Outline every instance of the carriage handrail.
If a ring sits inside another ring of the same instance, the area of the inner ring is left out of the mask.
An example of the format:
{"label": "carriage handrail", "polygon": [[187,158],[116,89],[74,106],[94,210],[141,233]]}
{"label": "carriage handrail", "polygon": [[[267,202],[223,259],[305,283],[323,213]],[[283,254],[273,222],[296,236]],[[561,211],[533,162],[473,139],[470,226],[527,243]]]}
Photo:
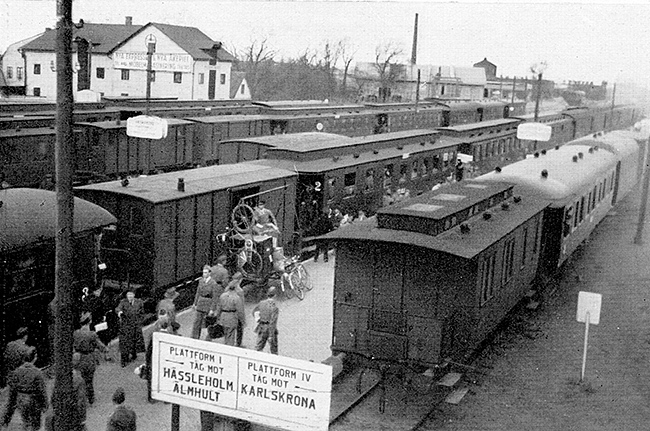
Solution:
{"label": "carriage handrail", "polygon": [[275,191],[284,189],[289,187],[290,185],[291,184],[287,184],[280,186],[267,190],[263,191],[250,195],[242,197],[241,197],[239,201],[240,203],[248,199],[266,194]]}

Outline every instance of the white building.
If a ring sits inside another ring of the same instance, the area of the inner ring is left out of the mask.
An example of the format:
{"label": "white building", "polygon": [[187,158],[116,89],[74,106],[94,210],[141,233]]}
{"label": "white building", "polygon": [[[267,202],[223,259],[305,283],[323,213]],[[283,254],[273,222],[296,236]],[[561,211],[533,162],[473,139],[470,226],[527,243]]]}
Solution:
{"label": "white building", "polygon": [[24,95],[25,87],[25,61],[19,49],[24,45],[41,36],[43,33],[39,34],[12,44],[8,46],[0,61],[0,80],[5,79],[0,85],[2,92],[9,95],[13,94],[20,95]]}
{"label": "white building", "polygon": [[[85,23],[83,27],[74,31],[73,58],[73,87],[77,90],[89,89],[105,97],[145,97],[147,85],[147,49],[149,41],[154,43],[155,51],[152,56],[152,67],[151,98],[173,98],[187,100],[218,99],[229,99],[231,67],[234,59],[231,54],[197,28],[155,23],[149,23],[143,26],[132,25],[128,16],[125,25]],[[23,46],[20,50],[25,60],[26,94],[44,97],[52,100],[56,98],[56,31],[51,30]]]}

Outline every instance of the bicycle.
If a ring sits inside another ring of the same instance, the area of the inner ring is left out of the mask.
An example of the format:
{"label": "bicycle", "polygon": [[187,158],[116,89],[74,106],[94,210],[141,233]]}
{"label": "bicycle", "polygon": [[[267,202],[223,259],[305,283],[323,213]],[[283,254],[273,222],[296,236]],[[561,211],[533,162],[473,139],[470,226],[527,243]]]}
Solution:
{"label": "bicycle", "polygon": [[292,257],[284,259],[282,268],[275,271],[271,276],[279,278],[279,287],[283,294],[289,299],[293,298],[294,296],[303,301],[305,294],[305,292],[311,290],[313,286],[311,279],[307,271],[299,260],[299,256],[297,255]]}

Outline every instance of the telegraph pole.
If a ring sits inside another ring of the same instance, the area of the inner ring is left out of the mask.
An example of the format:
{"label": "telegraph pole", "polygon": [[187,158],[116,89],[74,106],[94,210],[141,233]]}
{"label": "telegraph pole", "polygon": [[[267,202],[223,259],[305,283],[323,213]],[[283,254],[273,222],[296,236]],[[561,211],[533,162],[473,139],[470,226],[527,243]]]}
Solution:
{"label": "telegraph pole", "polygon": [[56,223],[55,268],[55,327],[54,358],[55,376],[53,400],[54,414],[54,431],[69,431],[79,426],[74,421],[79,419],[71,414],[76,409],[72,386],[73,316],[73,260],[72,256],[73,212],[74,206],[72,190],[72,146],[73,132],[72,128],[73,110],[72,65],[71,49],[73,29],[72,16],[72,0],[57,0],[57,34],[56,39],[57,89],[56,136],[55,159],[57,212]]}

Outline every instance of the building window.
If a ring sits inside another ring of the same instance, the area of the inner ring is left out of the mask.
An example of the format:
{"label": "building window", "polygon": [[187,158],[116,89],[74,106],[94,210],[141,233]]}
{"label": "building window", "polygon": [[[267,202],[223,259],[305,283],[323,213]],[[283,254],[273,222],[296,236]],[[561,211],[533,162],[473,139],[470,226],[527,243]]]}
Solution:
{"label": "building window", "polygon": [[220,74],[220,84],[224,85],[226,82],[226,75],[224,74]]}
{"label": "building window", "polygon": [[105,77],[105,68],[98,68],[100,67],[96,68],[96,78],[99,79],[104,79]]}
{"label": "building window", "polygon": [[153,70],[152,70],[148,73],[150,73],[150,80],[151,82],[155,82],[156,76],[156,72]]}
{"label": "building window", "polygon": [[182,72],[174,72],[173,81],[174,83],[178,83],[178,84],[182,83]]}
{"label": "building window", "polygon": [[13,67],[11,66],[7,66],[6,72],[7,78],[8,79],[13,79]]}
{"label": "building window", "polygon": [[240,89],[240,93],[243,95],[245,92],[245,84],[242,84]]}
{"label": "building window", "polygon": [[40,75],[41,73],[41,65],[39,64],[34,64],[33,73],[36,75]]}
{"label": "building window", "polygon": [[127,69],[122,69],[121,72],[121,80],[129,80],[129,70]]}
{"label": "building window", "polygon": [[204,84],[204,73],[199,73],[198,82],[199,86],[200,85]]}
{"label": "building window", "polygon": [[37,96],[41,96],[41,91],[40,87],[34,87],[33,91],[33,95],[39,97]]}
{"label": "building window", "polygon": [[210,59],[209,61],[209,65],[213,66],[217,64],[217,63],[216,59]]}
{"label": "building window", "polygon": [[21,80],[23,79],[23,68],[21,67],[17,67],[16,70],[16,79]]}

